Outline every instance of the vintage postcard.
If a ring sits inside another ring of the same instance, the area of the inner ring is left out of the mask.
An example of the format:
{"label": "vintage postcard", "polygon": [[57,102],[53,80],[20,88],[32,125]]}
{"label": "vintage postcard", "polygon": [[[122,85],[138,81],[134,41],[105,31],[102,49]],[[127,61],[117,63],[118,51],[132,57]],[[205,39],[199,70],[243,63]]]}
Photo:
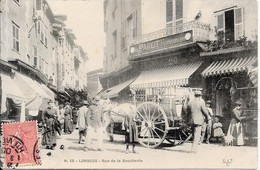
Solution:
{"label": "vintage postcard", "polygon": [[170,0],[0,0],[0,107],[1,138],[0,167],[4,169],[23,169],[140,169],[201,169],[205,168],[236,169],[258,169],[258,2],[254,0]]}

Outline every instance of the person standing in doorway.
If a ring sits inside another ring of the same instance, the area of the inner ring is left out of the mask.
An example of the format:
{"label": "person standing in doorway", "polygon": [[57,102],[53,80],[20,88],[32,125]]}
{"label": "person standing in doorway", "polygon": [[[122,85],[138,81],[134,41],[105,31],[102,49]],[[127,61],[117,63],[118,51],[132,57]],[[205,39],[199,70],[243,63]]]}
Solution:
{"label": "person standing in doorway", "polygon": [[195,91],[194,95],[195,99],[189,102],[187,108],[188,113],[191,117],[192,122],[191,120],[193,135],[193,140],[192,149],[191,151],[196,154],[201,134],[202,125],[204,121],[204,117],[205,115],[208,121],[210,118],[208,111],[205,105],[205,101],[201,98],[202,94],[201,91]]}
{"label": "person standing in doorway", "polygon": [[232,136],[232,141],[233,145],[235,145],[239,146],[244,145],[244,133],[243,129],[242,120],[246,118],[242,116],[243,112],[242,106],[242,102],[239,100],[235,102],[235,108],[234,108],[232,113],[232,117],[227,134],[227,136]]}
{"label": "person standing in doorway", "polygon": [[71,134],[72,130],[72,110],[70,106],[70,103],[68,102],[66,102],[65,105],[64,111],[65,109],[64,116],[64,133]]}
{"label": "person standing in doorway", "polygon": [[212,117],[214,116],[213,113],[211,106],[211,101],[208,100],[206,103],[206,106],[210,117],[211,118],[207,120],[209,121],[205,121],[208,119],[204,116],[204,122],[202,126],[202,130],[200,142],[201,144],[204,140],[204,138],[207,131],[207,136],[206,143],[209,144],[209,140],[211,136],[212,122]]}
{"label": "person standing in doorway", "polygon": [[83,101],[82,103],[83,105],[79,108],[78,113],[77,121],[79,133],[79,141],[78,143],[80,144],[82,140],[85,140],[87,128],[87,121],[88,107],[89,103],[87,101]]}

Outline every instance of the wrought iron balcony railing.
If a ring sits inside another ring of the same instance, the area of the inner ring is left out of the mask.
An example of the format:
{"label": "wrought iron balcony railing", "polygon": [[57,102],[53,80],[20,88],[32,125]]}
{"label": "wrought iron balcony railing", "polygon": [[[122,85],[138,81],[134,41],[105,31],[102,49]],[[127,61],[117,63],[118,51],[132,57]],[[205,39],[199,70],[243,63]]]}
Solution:
{"label": "wrought iron balcony railing", "polygon": [[209,38],[211,27],[210,29],[210,24],[206,24],[199,21],[194,20],[194,21],[187,22],[179,25],[177,25],[153,32],[151,33],[145,34],[129,41],[129,45],[133,45],[149,41],[161,38],[180,33],[191,30],[193,31],[193,41],[207,41]]}

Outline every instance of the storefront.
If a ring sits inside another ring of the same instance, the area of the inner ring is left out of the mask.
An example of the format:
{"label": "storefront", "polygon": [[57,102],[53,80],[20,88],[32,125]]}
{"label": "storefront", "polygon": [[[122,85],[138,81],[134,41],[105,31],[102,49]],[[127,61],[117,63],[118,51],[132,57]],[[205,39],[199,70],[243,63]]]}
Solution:
{"label": "storefront", "polygon": [[223,129],[224,133],[227,133],[231,118],[233,108],[235,107],[235,102],[238,100],[242,101],[244,110],[244,115],[246,118],[244,122],[245,129],[245,133],[248,138],[257,137],[257,81],[254,75],[250,77],[250,70],[257,70],[257,56],[255,51],[240,51],[242,52],[220,54],[216,55],[209,55],[207,60],[210,61],[209,66],[201,73],[205,78],[207,86],[206,93],[206,98],[212,101],[215,115],[220,117],[223,125]]}
{"label": "storefront", "polygon": [[145,41],[135,44],[130,47],[129,61],[132,62],[134,68],[140,72],[138,77],[130,86],[135,92],[136,100],[143,101],[154,101],[163,100],[163,98],[177,98],[173,96],[180,94],[183,88],[201,89],[205,88],[203,77],[201,76],[201,72],[204,68],[203,60],[199,55],[202,50],[203,52],[203,42],[196,42],[200,37],[192,29],[183,32],[155,39],[149,41]]}
{"label": "storefront", "polygon": [[54,100],[54,93],[44,84],[32,79],[29,75],[31,74],[24,74],[24,72],[18,72],[22,70],[17,67],[7,62],[1,62],[5,64],[5,69],[1,69],[1,110],[1,120],[12,121],[21,121],[32,120],[31,117],[39,117],[39,111],[45,109],[47,106],[47,100]]}

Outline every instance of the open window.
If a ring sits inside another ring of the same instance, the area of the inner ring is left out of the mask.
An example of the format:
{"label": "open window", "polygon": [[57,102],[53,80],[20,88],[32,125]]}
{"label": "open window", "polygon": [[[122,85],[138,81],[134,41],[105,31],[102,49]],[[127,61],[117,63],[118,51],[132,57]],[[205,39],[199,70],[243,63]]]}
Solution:
{"label": "open window", "polygon": [[244,29],[243,24],[244,23],[243,18],[243,8],[232,7],[227,9],[215,12],[216,13],[217,23],[217,30],[218,38],[221,39],[221,38],[226,41],[232,41],[237,40],[241,37],[242,37],[244,33]]}

